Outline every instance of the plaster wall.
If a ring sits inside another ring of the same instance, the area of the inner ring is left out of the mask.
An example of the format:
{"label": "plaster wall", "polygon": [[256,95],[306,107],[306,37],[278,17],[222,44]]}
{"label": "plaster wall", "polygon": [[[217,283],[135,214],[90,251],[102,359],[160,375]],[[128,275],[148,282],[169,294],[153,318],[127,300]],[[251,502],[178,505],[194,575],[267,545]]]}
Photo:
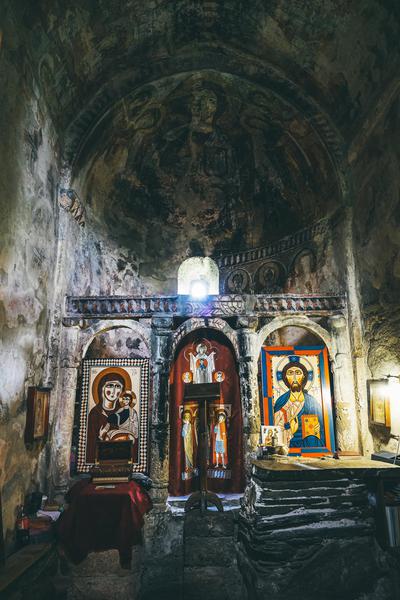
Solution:
{"label": "plaster wall", "polygon": [[[397,88],[391,97],[382,100],[384,110],[376,110],[369,121],[371,125],[355,164],[355,178],[357,190],[355,198],[353,235],[355,256],[360,282],[360,301],[364,332],[364,340],[370,378],[381,378],[388,375],[400,375],[400,311],[399,307],[400,285],[400,180],[399,176],[400,154],[398,141],[400,133],[400,102]],[[390,438],[390,429],[370,425],[375,450],[389,449],[395,451],[396,441]],[[400,431],[392,431],[398,435]]]}
{"label": "plaster wall", "polygon": [[53,302],[53,289],[58,212],[56,202],[56,185],[58,177],[57,148],[55,135],[38,87],[37,79],[25,47],[13,25],[12,15],[8,13],[3,30],[0,69],[0,129],[1,133],[0,154],[0,312],[0,483],[3,505],[3,522],[8,550],[12,544],[16,507],[23,502],[25,494],[36,486],[39,460],[45,449],[37,444],[28,450],[24,443],[27,386],[44,384],[48,334]]}

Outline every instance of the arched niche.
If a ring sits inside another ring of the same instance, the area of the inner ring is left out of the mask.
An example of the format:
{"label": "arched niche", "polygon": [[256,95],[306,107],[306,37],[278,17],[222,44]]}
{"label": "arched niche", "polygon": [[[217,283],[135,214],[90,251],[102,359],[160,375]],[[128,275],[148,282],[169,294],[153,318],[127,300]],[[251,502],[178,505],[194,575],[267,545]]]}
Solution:
{"label": "arched niche", "polygon": [[308,346],[325,344],[322,338],[308,328],[293,325],[289,326],[284,326],[271,332],[264,341],[263,345],[274,346]]}
{"label": "arched niche", "polygon": [[278,316],[259,330],[254,348],[254,361],[259,361],[262,346],[267,342],[276,341],[270,345],[311,345],[315,342],[319,345],[325,346],[328,354],[332,388],[334,425],[338,450],[347,453],[358,454],[360,447],[359,432],[360,426],[357,414],[353,375],[352,358],[347,320],[344,315],[334,315],[317,322],[304,315],[292,316]]}
{"label": "arched niche", "polygon": [[[180,337],[178,342],[174,347],[174,357],[170,374],[170,403],[169,412],[170,430],[169,493],[174,496],[186,495],[199,488],[198,465],[198,402],[183,403],[185,382],[194,383],[214,381],[220,382],[221,398],[209,404],[209,453],[208,486],[211,491],[226,493],[242,492],[244,483],[242,411],[238,367],[236,354],[232,344],[224,333],[213,328],[197,327]],[[216,453],[218,448],[224,452]]]}
{"label": "arched niche", "polygon": [[120,326],[101,330],[94,336],[87,347],[83,358],[87,359],[102,358],[148,358],[150,354],[149,346],[141,331],[127,327]]}
{"label": "arched niche", "polygon": [[[145,327],[136,321],[114,320],[112,324],[107,321],[99,321],[87,329],[85,329],[80,332],[75,359],[79,362],[84,358],[115,358],[118,356],[112,356],[113,352],[120,353],[120,350],[126,350],[127,354],[119,358],[132,358],[139,356],[137,351],[143,352],[142,357],[150,357],[150,328]],[[107,344],[108,339],[111,345],[102,348],[104,342]],[[100,352],[101,356],[94,356],[95,351]],[[116,347],[119,335],[121,344]],[[107,347],[110,355],[106,357]],[[135,354],[135,356],[130,356],[130,354]]]}
{"label": "arched niche", "polygon": [[82,368],[83,360],[94,359],[137,359],[150,358],[150,348],[145,329],[135,322],[128,325],[124,323],[110,324],[98,323],[90,330],[82,331],[79,347],[81,353],[77,375],[77,382],[75,398],[75,406],[71,439],[71,450],[70,473],[72,477],[76,474],[77,449],[79,444],[79,436],[82,394],[82,381],[83,373]]}
{"label": "arched niche", "polygon": [[257,360],[262,346],[263,346],[266,339],[275,332],[280,329],[289,327],[302,329],[309,333],[304,335],[312,334],[318,337],[327,348],[330,359],[334,360],[334,348],[332,336],[328,329],[318,323],[303,315],[295,316],[291,316],[287,316],[277,317],[262,327],[257,334],[257,341],[255,347],[255,359]]}
{"label": "arched niche", "polygon": [[236,333],[223,319],[215,318],[210,319],[198,318],[190,318],[179,326],[174,333],[172,344],[172,355],[174,355],[178,346],[183,338],[198,329],[205,328],[218,331],[228,338],[234,350],[237,361],[240,355],[239,352],[239,346]]}
{"label": "arched niche", "polygon": [[219,293],[219,270],[215,261],[208,257],[193,257],[187,259],[179,266],[178,273],[178,294],[187,295],[196,295],[196,285],[204,288],[204,296],[209,295],[215,295]]}
{"label": "arched niche", "polygon": [[262,423],[266,426],[279,426],[279,443],[287,447],[290,455],[322,456],[336,451],[335,419],[332,382],[327,349],[321,337],[307,328],[293,325],[287,325],[271,331],[264,342],[259,362],[261,387],[260,394]]}

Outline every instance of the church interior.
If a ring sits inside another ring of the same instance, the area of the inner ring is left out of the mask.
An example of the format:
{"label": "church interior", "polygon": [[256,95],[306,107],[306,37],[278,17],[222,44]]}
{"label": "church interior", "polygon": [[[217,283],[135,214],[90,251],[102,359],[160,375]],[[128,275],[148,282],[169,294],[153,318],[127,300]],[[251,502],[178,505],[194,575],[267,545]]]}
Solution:
{"label": "church interior", "polygon": [[14,600],[130,600],[400,600],[400,3],[396,0],[141,0],[1,0],[0,9],[0,596]]}

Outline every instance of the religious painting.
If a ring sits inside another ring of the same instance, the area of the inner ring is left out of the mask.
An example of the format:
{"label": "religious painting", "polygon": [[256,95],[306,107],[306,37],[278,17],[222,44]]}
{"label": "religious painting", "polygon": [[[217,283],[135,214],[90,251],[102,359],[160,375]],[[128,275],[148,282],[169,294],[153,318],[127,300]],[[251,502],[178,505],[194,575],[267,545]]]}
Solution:
{"label": "religious painting", "polygon": [[198,475],[197,460],[198,439],[199,421],[199,417],[198,413],[199,407],[197,402],[189,402],[180,406],[180,411],[182,424],[181,433],[182,438],[184,459],[183,463],[184,467],[182,470],[182,480],[189,479]]}
{"label": "religious painting", "polygon": [[132,441],[132,470],[136,472],[144,472],[147,468],[148,403],[149,387],[149,359],[91,359],[83,361],[81,410],[80,419],[77,472],[88,472],[95,462],[96,454],[96,448],[98,441],[108,441],[113,442]]}
{"label": "religious painting", "polygon": [[50,388],[32,386],[28,388],[26,425],[25,434],[25,442],[30,444],[36,441],[47,439],[49,418],[49,410]]}
{"label": "religious painting", "polygon": [[335,449],[331,393],[327,351],[325,347],[262,347],[262,384],[263,392],[262,417],[264,425],[279,427],[284,445],[288,447],[289,454],[297,455],[321,456],[333,453]]}
{"label": "religious painting", "polygon": [[388,379],[380,379],[378,380],[368,380],[368,394],[369,406],[370,422],[377,425],[381,425],[390,428],[391,426],[390,400],[389,391],[389,383]]}
{"label": "religious painting", "polygon": [[261,425],[261,445],[266,447],[270,447],[274,446],[275,447],[284,445],[284,436],[283,432],[279,426]]}
{"label": "religious painting", "polygon": [[200,400],[184,400],[185,385],[198,384],[220,384],[220,398],[209,402],[207,408],[207,428],[208,462],[207,469],[208,489],[215,492],[241,492],[243,485],[242,425],[239,384],[236,362],[228,341],[218,332],[200,330],[188,336],[180,346],[170,376],[171,396],[170,413],[171,434],[170,443],[170,479],[169,492],[175,496],[186,495],[199,488],[199,414]]}

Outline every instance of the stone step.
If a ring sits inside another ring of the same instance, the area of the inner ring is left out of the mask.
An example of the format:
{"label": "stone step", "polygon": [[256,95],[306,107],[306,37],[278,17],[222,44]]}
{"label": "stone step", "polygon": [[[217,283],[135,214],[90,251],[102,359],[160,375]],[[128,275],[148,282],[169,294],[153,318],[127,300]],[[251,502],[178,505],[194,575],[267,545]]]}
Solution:
{"label": "stone step", "polygon": [[281,481],[270,479],[270,475],[269,472],[261,469],[257,469],[255,474],[252,476],[252,480],[261,487],[273,490],[277,490],[285,488],[294,490],[325,487],[334,488],[342,488],[344,489],[350,486],[357,485],[365,486],[364,482],[360,479],[349,479],[348,477],[338,478],[337,474],[331,474],[318,472],[318,479],[308,480],[295,480],[297,479]]}
{"label": "stone step", "polygon": [[267,543],[279,543],[285,542],[293,546],[294,540],[296,545],[310,544],[313,543],[321,544],[321,539],[351,539],[356,536],[361,537],[371,536],[374,532],[374,523],[370,521],[354,519],[341,519],[343,520],[325,521],[323,525],[316,523],[312,523],[300,526],[272,529],[262,531],[253,528],[249,530],[240,528],[238,538],[248,549],[249,553],[261,552]]}
{"label": "stone step", "polygon": [[259,516],[257,520],[258,526],[264,530],[267,529],[290,528],[297,527],[309,524],[318,524],[323,528],[325,521],[331,522],[346,519],[359,519],[368,516],[368,512],[350,507],[346,510],[324,509],[326,510],[313,509],[296,509],[285,514],[271,514],[271,512],[259,510]]}
{"label": "stone step", "polygon": [[260,498],[265,499],[285,497],[286,498],[293,498],[324,497],[339,497],[343,496],[350,497],[362,494],[367,495],[367,490],[366,486],[359,486],[353,486],[345,488],[316,487],[311,487],[307,489],[293,490],[287,487],[277,490],[262,489],[261,493],[259,494]]}
{"label": "stone step", "polygon": [[272,509],[275,507],[289,506],[308,507],[325,507],[327,508],[351,505],[356,506],[368,506],[368,499],[366,494],[360,494],[356,496],[349,496],[343,495],[335,497],[323,496],[317,497],[308,497],[300,496],[296,498],[292,497],[284,498],[267,498],[256,501],[255,505],[256,509],[259,507],[269,507]]}
{"label": "stone step", "polygon": [[364,499],[362,502],[356,503],[350,501],[346,501],[342,499],[339,499],[335,502],[319,501],[312,501],[305,503],[284,502],[279,504],[256,503],[255,507],[258,514],[285,514],[291,511],[301,509],[305,510],[308,509],[313,509],[324,510],[329,509],[346,510],[350,508],[354,508],[360,510],[364,510],[368,508],[367,504]]}

